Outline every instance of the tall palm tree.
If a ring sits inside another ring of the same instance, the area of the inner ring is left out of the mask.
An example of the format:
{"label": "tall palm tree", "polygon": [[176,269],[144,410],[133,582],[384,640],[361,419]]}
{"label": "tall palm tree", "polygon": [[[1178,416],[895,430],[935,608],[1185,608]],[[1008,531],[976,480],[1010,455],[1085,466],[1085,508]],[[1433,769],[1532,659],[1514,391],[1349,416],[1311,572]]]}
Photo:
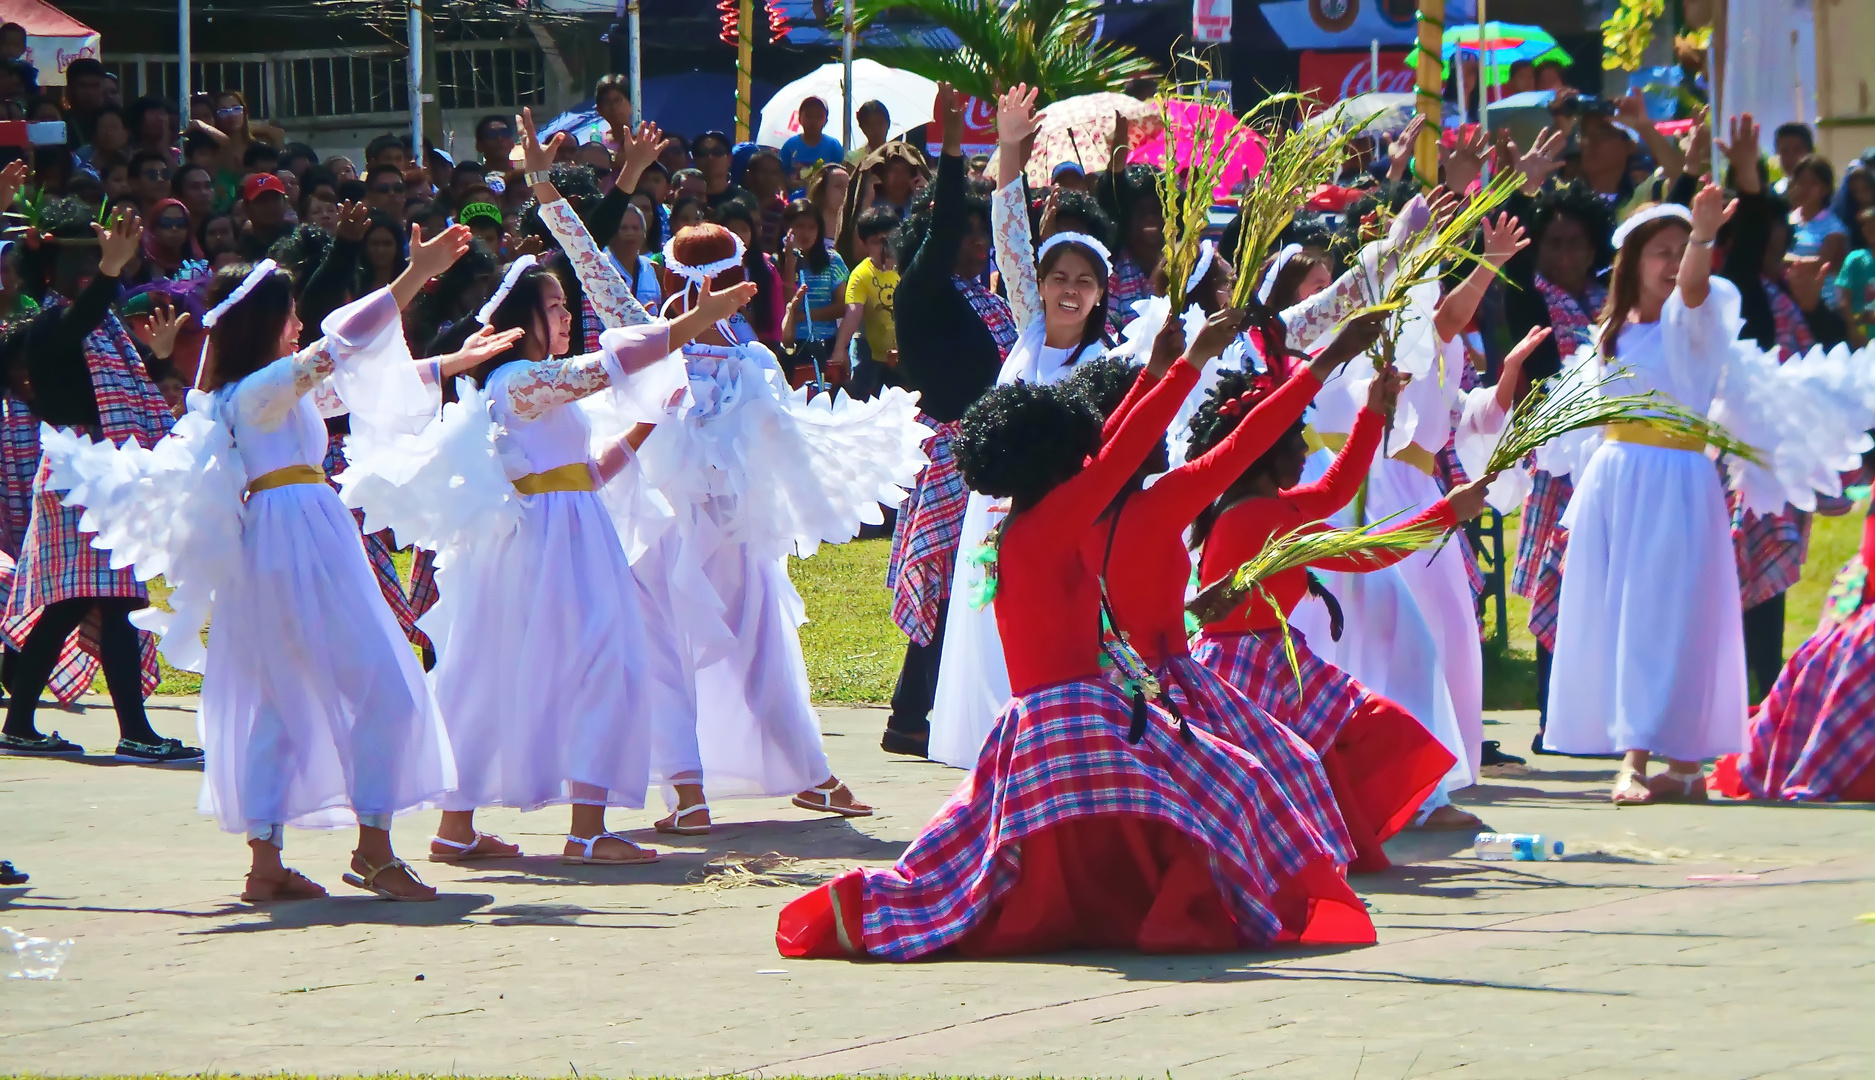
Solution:
{"label": "tall palm tree", "polygon": [[866,46],[863,50],[877,61],[949,83],[981,100],[991,100],[1001,90],[1022,82],[1040,88],[1043,103],[1100,91],[1120,91],[1133,79],[1152,74],[1155,66],[1129,46],[1093,40],[1101,0],[854,0],[856,26],[863,27],[888,14],[908,15],[954,34],[962,47],[942,51],[922,45]]}

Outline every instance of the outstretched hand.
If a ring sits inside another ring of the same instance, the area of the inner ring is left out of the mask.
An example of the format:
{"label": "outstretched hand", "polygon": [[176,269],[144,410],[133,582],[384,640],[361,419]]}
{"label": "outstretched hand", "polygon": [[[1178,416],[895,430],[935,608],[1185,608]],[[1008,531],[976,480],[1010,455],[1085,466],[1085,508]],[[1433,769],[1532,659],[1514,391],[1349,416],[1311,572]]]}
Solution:
{"label": "outstretched hand", "polygon": [[1692,242],[1704,245],[1712,243],[1715,239],[1718,231],[1737,209],[1738,199],[1727,201],[1723,190],[1713,183],[1707,183],[1694,196],[1691,204],[1692,226]]}
{"label": "outstretched hand", "polygon": [[1481,515],[1487,506],[1486,497],[1490,485],[1496,478],[1497,474],[1493,473],[1455,488],[1447,495],[1447,500],[1459,522],[1469,521]]}
{"label": "outstretched hand", "polygon": [[[1226,308],[1208,317],[1196,335],[1187,351],[1187,361],[1193,365],[1201,367],[1212,359],[1221,355],[1223,351],[1237,335],[1246,315],[1245,308]],[[1182,320],[1168,317],[1168,325],[1182,325]]]}
{"label": "outstretched hand", "polygon": [[453,225],[427,240],[423,236],[421,225],[413,222],[410,234],[409,270],[426,282],[448,269],[468,250],[473,236],[465,225]]}
{"label": "outstretched hand", "polygon": [[1530,244],[1520,221],[1507,213],[1500,213],[1495,221],[1487,218],[1482,222],[1484,245],[1483,259],[1495,270],[1501,270],[1508,260]]}
{"label": "outstretched hand", "polygon": [[752,282],[743,282],[720,291],[703,291],[696,308],[711,322],[727,319],[747,305],[757,294],[757,285]]}
{"label": "outstretched hand", "polygon": [[1000,96],[998,102],[997,121],[998,141],[1005,146],[1014,146],[1020,144],[1035,133],[1044,114],[1034,108],[1039,95],[1039,87],[1032,88],[1027,85],[1019,83]]}
{"label": "outstretched hand", "polygon": [[1411,375],[1400,372],[1390,364],[1370,381],[1366,403],[1366,408],[1371,411],[1383,414],[1392,414],[1399,393],[1411,380]]}
{"label": "outstretched hand", "polygon": [[107,224],[93,224],[92,228],[97,235],[101,251],[99,272],[108,277],[116,277],[125,269],[138,252],[143,230],[140,218],[134,206],[124,203],[112,214]]}
{"label": "outstretched hand", "polygon": [[550,169],[562,144],[568,136],[565,132],[556,133],[544,147],[539,139],[536,125],[530,109],[525,107],[517,118],[517,128],[522,134],[521,146],[523,151],[524,169],[528,172],[545,172]]}
{"label": "outstretched hand", "polygon": [[147,344],[158,359],[166,360],[173,354],[177,338],[193,317],[186,311],[178,312],[173,303],[166,300],[154,307],[149,315],[145,317],[145,336]]}
{"label": "outstretched hand", "polygon": [[519,343],[526,333],[521,327],[497,331],[485,325],[478,328],[457,351],[437,358],[442,374],[446,377],[452,377],[470,370],[505,353]]}

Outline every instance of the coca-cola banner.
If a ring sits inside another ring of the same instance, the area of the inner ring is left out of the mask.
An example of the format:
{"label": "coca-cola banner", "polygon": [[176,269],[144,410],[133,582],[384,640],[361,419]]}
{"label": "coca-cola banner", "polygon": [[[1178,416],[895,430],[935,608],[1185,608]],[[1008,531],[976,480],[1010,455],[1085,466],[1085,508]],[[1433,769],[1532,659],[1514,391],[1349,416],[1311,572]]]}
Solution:
{"label": "coca-cola banner", "polygon": [[[968,96],[964,100],[964,128],[962,138],[962,149],[966,156],[980,153],[988,154],[996,150],[995,115],[995,103]],[[935,121],[926,127],[927,138],[932,140],[926,149],[934,157],[941,152],[942,127],[940,123]]]}
{"label": "coca-cola banner", "polygon": [[1301,91],[1312,95],[1324,104],[1330,104],[1356,95],[1373,91],[1402,93],[1413,92],[1417,72],[1405,64],[1407,50],[1383,50],[1379,54],[1379,86],[1374,85],[1370,52],[1366,50],[1354,51],[1327,51],[1305,50],[1300,54],[1299,85]]}

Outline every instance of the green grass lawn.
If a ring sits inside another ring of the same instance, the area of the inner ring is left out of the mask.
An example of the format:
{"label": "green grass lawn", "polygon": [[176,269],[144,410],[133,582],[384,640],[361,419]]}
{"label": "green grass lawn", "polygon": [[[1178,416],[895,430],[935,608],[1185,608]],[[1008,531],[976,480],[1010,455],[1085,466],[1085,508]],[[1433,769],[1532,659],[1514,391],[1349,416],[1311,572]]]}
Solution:
{"label": "green grass lawn", "polygon": [[[790,575],[806,604],[809,622],[801,628],[801,641],[815,701],[845,704],[883,704],[889,700],[904,651],[905,638],[890,621],[892,598],[883,585],[891,541],[881,538],[822,547],[812,559],[790,559]],[[1831,579],[1858,547],[1863,507],[1841,517],[1814,517],[1811,545],[1802,580],[1788,594],[1784,650],[1787,657],[1813,632]],[[1486,709],[1536,708],[1534,644],[1528,630],[1529,603],[1513,593],[1507,597],[1508,646],[1498,647],[1494,634],[1487,636],[1484,660]],[[162,664],[161,694],[193,694],[200,690],[200,677]],[[1506,551],[1515,554],[1517,518],[1506,519]],[[411,558],[405,552],[394,557],[407,582]],[[152,582],[152,598],[162,604],[167,591],[160,580]],[[1494,631],[1494,610],[1487,610],[1487,631]]]}

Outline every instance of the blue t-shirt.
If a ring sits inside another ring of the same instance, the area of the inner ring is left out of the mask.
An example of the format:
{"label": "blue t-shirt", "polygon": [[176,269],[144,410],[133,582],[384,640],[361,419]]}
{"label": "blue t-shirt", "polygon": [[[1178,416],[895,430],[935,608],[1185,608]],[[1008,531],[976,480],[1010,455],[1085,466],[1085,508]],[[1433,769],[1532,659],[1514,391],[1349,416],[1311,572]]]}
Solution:
{"label": "blue t-shirt", "polygon": [[[796,285],[808,287],[804,306],[808,312],[834,304],[834,290],[848,279],[850,273],[839,253],[828,250],[828,266],[819,272],[809,269],[804,260],[797,263]],[[813,320],[803,317],[796,325],[796,341],[815,341],[830,340],[838,333],[839,320]]]}
{"label": "blue t-shirt", "polygon": [[791,178],[799,168],[827,162],[839,163],[845,158],[842,143],[823,132],[819,143],[810,146],[801,134],[791,137],[781,147],[780,156],[785,175]]}

